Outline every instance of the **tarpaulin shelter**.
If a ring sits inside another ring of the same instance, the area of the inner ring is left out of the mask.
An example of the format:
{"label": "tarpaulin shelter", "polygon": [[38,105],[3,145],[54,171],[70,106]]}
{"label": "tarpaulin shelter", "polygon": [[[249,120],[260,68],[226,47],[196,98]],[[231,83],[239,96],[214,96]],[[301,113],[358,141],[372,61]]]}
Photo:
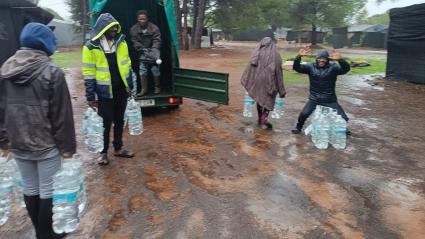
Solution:
{"label": "tarpaulin shelter", "polygon": [[388,36],[388,49],[387,70],[386,74],[389,79],[405,80],[417,83],[425,84],[425,4],[418,4],[407,7],[391,9],[390,12],[390,26]]}
{"label": "tarpaulin shelter", "polygon": [[14,54],[19,47],[19,38],[21,31],[26,24],[30,22],[39,22],[45,24],[49,23],[53,18],[52,14],[38,7],[34,4],[28,1],[22,0],[0,0],[0,65],[11,56]]}
{"label": "tarpaulin shelter", "polygon": [[[136,15],[138,10],[147,10],[149,17],[149,21],[158,26],[161,32],[161,41],[162,39],[161,54],[162,64],[160,65],[161,75],[161,94],[148,94],[137,99],[142,107],[164,107],[175,106],[182,102],[180,97],[185,97],[200,100],[223,104],[228,104],[228,74],[223,73],[209,72],[180,68],[178,54],[178,40],[176,28],[176,18],[174,12],[174,0],[169,0],[90,0],[90,11],[92,18],[92,27],[101,13],[110,13],[115,17],[122,27],[123,33],[127,36],[126,40],[128,44],[134,72],[138,72],[139,65],[137,55],[132,45],[129,34],[130,28],[137,23],[137,17]],[[140,90],[140,81],[137,86]]]}

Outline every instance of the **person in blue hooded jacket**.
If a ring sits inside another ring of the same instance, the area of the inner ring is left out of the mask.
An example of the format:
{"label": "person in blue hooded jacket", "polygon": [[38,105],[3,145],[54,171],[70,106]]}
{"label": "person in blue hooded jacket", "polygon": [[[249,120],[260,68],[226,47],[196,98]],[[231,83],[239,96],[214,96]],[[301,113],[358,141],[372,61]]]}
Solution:
{"label": "person in blue hooded jacket", "polygon": [[[331,57],[328,51],[324,50],[320,51],[316,56],[316,63],[301,64],[302,57],[307,55],[311,51],[308,46],[300,49],[294,63],[293,68],[296,72],[310,75],[309,76],[310,86],[310,94],[309,99],[299,116],[296,126],[291,130],[293,134],[300,134],[305,122],[315,109],[317,105],[320,105],[336,109],[338,114],[342,116],[346,121],[350,120],[338,102],[335,90],[337,75],[344,75],[350,71],[350,64],[342,58],[340,53],[334,50]],[[347,134],[351,134],[351,132],[347,130]],[[330,62],[332,60],[339,62]]]}
{"label": "person in blue hooded jacket", "polygon": [[53,175],[61,168],[61,158],[71,158],[76,151],[76,140],[71,99],[63,71],[51,61],[50,57],[56,50],[56,39],[50,28],[40,23],[29,23],[23,29],[20,36],[20,49],[2,65],[0,72],[0,148],[11,153],[17,164],[23,180],[24,194],[24,199],[28,213],[34,226],[37,239],[48,239],[61,238],[65,235],[55,234],[52,228],[52,209]]}

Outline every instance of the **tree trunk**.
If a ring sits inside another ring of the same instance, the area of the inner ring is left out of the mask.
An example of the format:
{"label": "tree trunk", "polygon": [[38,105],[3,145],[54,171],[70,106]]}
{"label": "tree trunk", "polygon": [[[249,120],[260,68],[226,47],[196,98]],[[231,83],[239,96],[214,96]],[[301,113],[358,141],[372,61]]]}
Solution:
{"label": "tree trunk", "polygon": [[192,21],[191,38],[191,45],[194,46],[195,44],[195,30],[197,27],[198,20],[197,22],[199,7],[199,1],[201,0],[193,0],[193,12]]}
{"label": "tree trunk", "polygon": [[182,10],[180,6],[180,0],[175,0],[174,3],[174,9],[176,17],[176,28],[178,36],[179,49],[182,49],[183,47],[183,43],[182,26]]}
{"label": "tree trunk", "polygon": [[317,43],[317,28],[315,24],[312,24],[311,40],[311,44],[314,45],[318,44]]}
{"label": "tree trunk", "polygon": [[187,51],[189,50],[189,45],[188,28],[188,24],[187,20],[188,16],[188,0],[183,0],[183,11],[182,11],[184,15],[184,20],[183,18],[184,23],[183,30],[184,46],[184,50]]}
{"label": "tree trunk", "polygon": [[196,28],[194,28],[194,48],[201,48],[202,39],[202,35],[204,27],[205,12],[206,10],[207,0],[199,0],[196,22]]}

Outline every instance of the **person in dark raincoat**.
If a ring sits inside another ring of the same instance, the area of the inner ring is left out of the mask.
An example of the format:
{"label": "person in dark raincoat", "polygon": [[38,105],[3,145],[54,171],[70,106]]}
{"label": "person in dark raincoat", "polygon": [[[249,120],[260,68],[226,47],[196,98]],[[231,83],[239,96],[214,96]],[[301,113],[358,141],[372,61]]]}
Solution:
{"label": "person in dark raincoat", "polygon": [[9,150],[16,162],[22,176],[25,205],[35,230],[36,239],[55,239],[62,238],[66,235],[54,233],[52,226],[52,212],[53,176],[61,167],[61,159],[66,158],[71,158],[76,151],[76,140],[73,113],[70,94],[67,85],[64,72],[49,58],[56,50],[56,40],[54,34],[48,26],[38,23],[29,23],[23,29],[20,36],[20,49],[2,65],[0,72],[0,149]]}
{"label": "person in dark raincoat", "polygon": [[272,125],[268,121],[269,112],[274,109],[275,100],[277,95],[282,98],[284,98],[286,94],[284,86],[281,56],[276,46],[270,37],[265,37],[260,43],[253,53],[249,64],[246,68],[241,79],[241,83],[248,93],[250,97],[254,99],[257,104],[258,118],[258,122],[259,126],[265,129],[271,129]]}
{"label": "person in dark raincoat", "polygon": [[[316,63],[301,64],[302,55],[303,56],[307,55],[310,51],[310,47],[305,47],[300,50],[294,62],[293,69],[299,73],[308,74],[310,83],[310,93],[309,100],[300,114],[298,118],[298,121],[295,127],[292,131],[293,134],[299,134],[301,131],[307,118],[313,113],[317,105],[320,105],[332,108],[337,110],[338,114],[342,116],[347,121],[349,120],[342,107],[338,104],[335,88],[337,77],[339,75],[344,75],[350,71],[350,64],[342,58],[340,53],[334,50],[331,58],[327,50],[320,51],[316,56]],[[339,63],[330,62],[331,59]],[[351,132],[347,130],[347,134],[351,134]]]}

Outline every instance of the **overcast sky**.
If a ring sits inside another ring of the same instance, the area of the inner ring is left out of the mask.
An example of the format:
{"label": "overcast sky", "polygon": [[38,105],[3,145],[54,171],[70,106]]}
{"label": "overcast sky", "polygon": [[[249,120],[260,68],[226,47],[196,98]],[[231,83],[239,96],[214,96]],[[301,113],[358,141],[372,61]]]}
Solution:
{"label": "overcast sky", "polygon": [[[388,0],[380,5],[375,4],[376,0],[368,0],[367,6],[366,6],[370,16],[371,15],[372,15],[385,12],[386,11],[391,8],[408,6],[411,5],[421,3],[425,3],[425,0],[397,0],[393,2],[392,0]],[[46,7],[48,7],[54,10],[59,13],[62,17],[66,19],[70,19],[70,14],[67,5],[65,4],[65,0],[40,0],[40,5]]]}

